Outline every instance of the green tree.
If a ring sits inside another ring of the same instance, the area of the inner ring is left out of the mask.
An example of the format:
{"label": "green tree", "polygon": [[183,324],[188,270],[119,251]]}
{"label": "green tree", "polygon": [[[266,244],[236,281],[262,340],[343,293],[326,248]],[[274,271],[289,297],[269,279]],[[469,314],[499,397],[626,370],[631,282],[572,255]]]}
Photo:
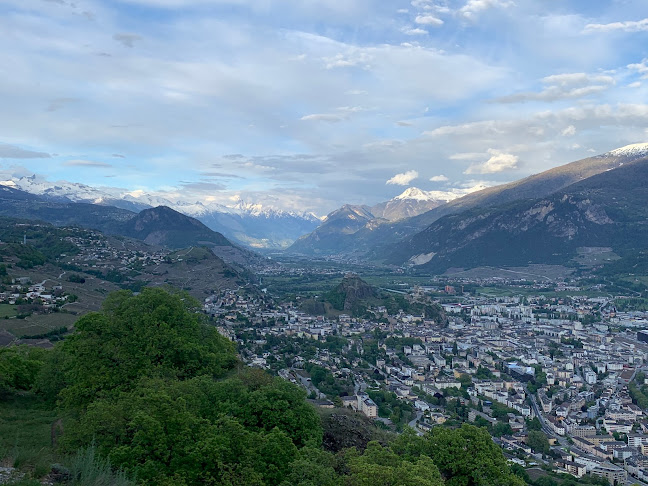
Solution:
{"label": "green tree", "polygon": [[4,393],[27,390],[31,389],[43,364],[46,352],[38,348],[32,348],[24,346],[13,347],[0,349],[0,394]]}
{"label": "green tree", "polygon": [[[93,401],[77,422],[73,422],[66,430],[65,444],[70,450],[94,441],[101,455],[108,457],[115,466],[121,467],[134,474],[145,484],[157,484],[166,478],[179,478],[187,484],[280,484],[291,471],[290,465],[297,457],[297,440],[309,440],[316,446],[321,429],[305,439],[305,431],[298,428],[307,417],[318,420],[314,410],[306,404],[300,390],[289,383],[283,382],[297,391],[292,397],[278,386],[279,382],[267,375],[256,383],[251,379],[246,383],[236,378],[217,383],[207,376],[184,381],[156,378],[142,380],[133,391]],[[267,394],[278,402],[287,401],[286,407],[294,409],[298,418],[277,407],[259,423],[251,425],[247,421],[255,419],[238,400],[254,400],[253,395],[278,388],[280,394]],[[319,422],[308,424],[315,428]]]}
{"label": "green tree", "polygon": [[70,451],[94,442],[99,454],[135,476],[144,485],[196,485],[200,484],[278,486],[290,475],[299,447],[320,447],[322,434],[319,416],[305,400],[305,392],[288,382],[261,371],[240,367],[237,374],[224,377],[237,363],[231,344],[205,323],[194,310],[195,302],[185,295],[147,289],[138,296],[122,292],[114,293],[106,300],[102,312],[89,315],[79,321],[77,333],[51,353],[49,363],[56,370],[39,376],[44,394],[54,394],[44,385],[48,378],[55,382],[65,405],[75,412],[62,439],[64,449]]}
{"label": "green tree", "polygon": [[513,431],[511,427],[508,423],[498,422],[493,428],[492,434],[496,437],[500,437],[504,435],[512,435]]}
{"label": "green tree", "polygon": [[461,384],[461,388],[466,389],[473,385],[471,376],[467,374],[461,374],[458,379],[458,380]]}
{"label": "green tree", "polygon": [[534,419],[528,420],[526,422],[528,430],[533,431],[541,431],[542,429],[542,425],[540,421],[537,417],[532,418]]}
{"label": "green tree", "polygon": [[443,428],[434,428],[429,435],[427,450],[439,469],[448,486],[474,486],[490,484],[496,484],[521,486],[523,482],[510,472],[500,448],[495,445],[487,430],[464,424],[461,428],[454,430]]}
{"label": "green tree", "polygon": [[200,315],[195,312],[198,303],[186,294],[170,294],[160,289],[145,288],[138,297],[127,291],[111,293],[104,303],[102,312],[89,314],[80,319],[76,325],[77,331],[63,343],[63,351],[66,356],[66,379],[69,385],[61,392],[65,405],[73,408],[86,407],[93,399],[124,391],[131,391],[142,377],[162,377],[186,379],[205,374],[216,377],[221,376],[228,370],[233,368],[237,361],[232,344],[212,327],[205,325]]}
{"label": "green tree", "polygon": [[382,446],[376,442],[370,442],[364,454],[350,461],[350,476],[349,485],[354,486],[373,486],[377,485],[392,486],[440,486],[444,484],[438,469],[432,460],[426,456],[421,456],[411,461],[405,459],[388,448]]}
{"label": "green tree", "polygon": [[519,477],[526,483],[530,483],[530,478],[524,467],[518,464],[512,464],[510,469],[512,473]]}
{"label": "green tree", "polygon": [[493,374],[488,368],[481,365],[479,365],[477,371],[475,375],[476,378],[481,379],[490,379],[495,378]]}
{"label": "green tree", "polygon": [[305,447],[299,451],[297,457],[290,465],[290,471],[280,486],[341,486],[342,478],[336,473],[337,459],[331,453],[312,447]]}
{"label": "green tree", "polygon": [[447,486],[477,486],[494,484],[512,486],[522,486],[524,483],[510,471],[501,450],[493,441],[487,430],[470,425],[466,424],[457,429],[439,427],[435,428],[424,437],[418,437],[412,433],[404,433],[392,443],[393,450],[412,460],[417,457],[425,455],[431,458],[438,468]]}
{"label": "green tree", "polygon": [[534,430],[529,430],[527,443],[534,451],[547,455],[550,451],[550,445],[546,435],[542,431]]}

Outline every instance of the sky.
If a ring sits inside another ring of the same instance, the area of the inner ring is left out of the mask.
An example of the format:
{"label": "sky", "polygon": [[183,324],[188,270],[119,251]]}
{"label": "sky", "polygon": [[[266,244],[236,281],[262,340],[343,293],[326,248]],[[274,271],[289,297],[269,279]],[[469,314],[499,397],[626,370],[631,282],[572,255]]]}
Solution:
{"label": "sky", "polygon": [[0,9],[0,173],[4,177],[37,174],[51,181],[60,180],[164,194],[187,200],[228,203],[242,199],[284,209],[326,214],[343,204],[373,204],[390,199],[409,187],[453,192],[515,180],[563,164],[632,143],[648,142],[648,1],[639,0],[1,0]]}

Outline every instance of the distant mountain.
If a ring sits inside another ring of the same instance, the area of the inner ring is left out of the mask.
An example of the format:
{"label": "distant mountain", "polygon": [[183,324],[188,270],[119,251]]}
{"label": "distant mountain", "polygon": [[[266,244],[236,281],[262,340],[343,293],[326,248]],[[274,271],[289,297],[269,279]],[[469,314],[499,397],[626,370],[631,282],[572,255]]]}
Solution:
{"label": "distant mountain", "polygon": [[[572,264],[580,249],[609,248],[620,255],[633,254],[648,247],[648,188],[645,182],[648,178],[648,144],[646,145],[625,147],[585,161],[594,166],[607,166],[605,170],[566,187],[548,196],[534,199],[521,199],[496,206],[473,208],[441,218],[419,233],[393,247],[387,258],[388,262],[401,264],[408,262],[435,272],[441,272],[451,267],[470,268],[483,265],[498,266],[526,265],[530,263]],[[559,167],[558,174],[573,173]],[[580,172],[590,175],[594,170]],[[547,177],[548,182],[556,181]]]}
{"label": "distant mountain", "polygon": [[[352,234],[340,235],[337,245],[323,245],[309,235],[297,241],[288,251],[310,255],[334,255],[356,259],[381,260],[394,253],[392,247],[424,230],[442,217],[459,213],[466,210],[500,205],[520,200],[541,198],[557,192],[575,183],[593,176],[613,169],[648,155],[648,144],[634,144],[599,155],[574,162],[510,183],[482,189],[451,200],[419,215],[394,221],[379,219],[372,220]],[[306,240],[308,244],[304,245],[302,240]]]}
{"label": "distant mountain", "polygon": [[439,191],[423,191],[415,187],[411,187],[398,196],[386,202],[381,203],[372,207],[371,212],[376,218],[383,219],[390,221],[395,221],[416,216],[447,203],[450,199],[448,193],[444,193]]}
{"label": "distant mountain", "polygon": [[247,204],[240,201],[237,205],[227,208],[223,207],[214,209],[208,206],[194,205],[190,208],[186,206],[174,205],[174,209],[197,218],[214,231],[219,231],[238,242],[256,249],[283,249],[288,247],[299,237],[312,231],[321,223],[320,219],[312,213],[296,213],[267,208],[257,204]]}
{"label": "distant mountain", "polygon": [[183,248],[196,245],[219,246],[233,246],[222,234],[211,230],[198,220],[191,218],[165,206],[159,207],[143,210],[121,226],[120,234],[141,240],[149,244],[174,248]]}
{"label": "distant mountain", "polygon": [[105,233],[118,234],[122,224],[135,216],[133,212],[113,207],[82,203],[74,203],[68,202],[63,199],[34,195],[8,186],[0,185],[0,215],[10,217],[45,221],[58,226],[69,226],[76,225],[99,230]]}
{"label": "distant mountain", "polygon": [[376,219],[368,206],[364,206],[344,205],[344,206],[328,215],[321,224],[311,233],[300,238],[288,248],[289,252],[309,255],[330,254],[334,254],[340,252],[346,239],[368,224],[375,222]]}
{"label": "distant mountain", "polygon": [[114,234],[126,236],[141,240],[151,244],[176,248],[205,245],[219,247],[232,247],[231,243],[221,234],[213,231],[197,220],[184,215],[170,208],[162,206],[145,210],[139,213],[113,207],[93,204],[68,202],[61,199],[35,195],[6,186],[0,186],[0,215],[10,217],[44,221],[59,226],[69,226],[76,225],[101,231],[107,234]]}
{"label": "distant mountain", "polygon": [[312,213],[301,213],[284,211],[238,200],[228,206],[213,202],[190,201],[159,196],[138,191],[126,191],[114,188],[97,188],[82,184],[64,181],[50,182],[36,176],[29,176],[0,181],[1,185],[44,197],[53,201],[83,203],[115,207],[135,212],[159,206],[166,206],[184,214],[198,219],[211,229],[222,233],[237,242],[256,248],[282,249],[287,247],[299,237],[312,231],[321,223],[320,219]]}
{"label": "distant mountain", "polygon": [[347,244],[353,241],[353,235],[363,230],[371,231],[376,228],[386,224],[415,216],[445,204],[454,197],[459,197],[451,193],[436,191],[423,191],[412,186],[398,196],[388,201],[373,206],[345,205],[341,208],[329,214],[313,232],[297,240],[288,250],[293,253],[297,253],[313,255],[326,254],[334,254],[353,250],[356,246]]}
{"label": "distant mountain", "polygon": [[[93,187],[82,184],[60,181],[53,183],[46,181],[39,177],[34,175],[25,177],[14,178],[0,182],[0,185],[24,191],[34,195],[41,196],[51,201],[83,203],[115,207],[136,212],[153,206],[139,201],[134,197],[128,194],[113,194],[108,190]],[[157,201],[157,205],[163,205],[169,201]]]}

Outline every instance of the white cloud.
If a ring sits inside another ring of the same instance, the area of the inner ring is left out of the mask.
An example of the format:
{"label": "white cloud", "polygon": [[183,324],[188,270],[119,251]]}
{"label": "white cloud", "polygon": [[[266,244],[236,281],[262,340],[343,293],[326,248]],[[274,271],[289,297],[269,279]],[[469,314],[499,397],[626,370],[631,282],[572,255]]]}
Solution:
{"label": "white cloud", "polygon": [[466,194],[468,194],[479,191],[495,185],[491,182],[485,181],[467,181],[467,183],[463,184],[461,191]]}
{"label": "white cloud", "polygon": [[407,35],[413,35],[411,36],[418,35],[427,35],[428,33],[429,32],[424,29],[418,28],[411,28],[407,27],[402,29],[402,32]]}
{"label": "white cloud", "polygon": [[637,72],[639,74],[641,74],[643,79],[648,79],[648,58],[642,60],[642,62],[638,63],[629,64],[627,67],[629,70]]}
{"label": "white cloud", "polygon": [[360,49],[350,48],[347,53],[339,53],[334,56],[324,58],[325,64],[327,69],[351,67],[360,67],[364,69],[369,69],[373,57],[367,53],[369,52]]}
{"label": "white cloud", "polygon": [[587,24],[585,27],[584,32],[609,32],[616,31],[633,32],[648,31],[648,18],[637,21],[630,21],[616,22],[604,24]]}
{"label": "white cloud", "polygon": [[628,88],[638,88],[642,86],[642,83],[638,81],[636,82],[634,82],[627,85]]}
{"label": "white cloud", "polygon": [[501,103],[514,103],[532,101],[541,101],[550,102],[567,99],[572,99],[584,97],[600,93],[607,90],[615,84],[615,79],[607,75],[590,75],[586,73],[567,73],[544,77],[541,81],[548,86],[539,92],[532,92],[518,93],[501,97],[496,100]]}
{"label": "white cloud", "polygon": [[415,170],[411,170],[404,173],[397,174],[388,180],[387,180],[386,184],[394,185],[398,185],[405,186],[410,184],[411,182],[419,177],[419,173]]}
{"label": "white cloud", "polygon": [[49,158],[52,156],[47,153],[23,149],[23,148],[10,144],[0,143],[0,158],[19,159],[30,159]]}
{"label": "white cloud", "polygon": [[300,120],[305,121],[322,121],[332,123],[336,123],[344,120],[345,117],[335,114],[312,114],[306,115],[301,117]]}
{"label": "white cloud", "polygon": [[585,73],[561,73],[563,74],[550,75],[541,79],[544,84],[566,86],[571,86],[575,85],[579,86],[596,83],[605,84],[614,84],[615,82],[613,77],[606,75],[592,75]]}
{"label": "white cloud", "polygon": [[429,180],[432,182],[445,182],[449,180],[449,179],[447,176],[443,175],[438,175],[431,177]]}
{"label": "white cloud", "polygon": [[458,153],[449,156],[450,161],[451,160],[477,160],[482,158],[484,154],[480,153]]}
{"label": "white cloud", "polygon": [[518,156],[500,151],[495,149],[489,149],[488,154],[492,156],[483,164],[474,164],[464,171],[464,174],[493,174],[509,170],[517,169],[517,165],[519,158]]}
{"label": "white cloud", "polygon": [[[644,98],[625,87],[648,74],[641,43],[620,42],[617,35],[581,35],[586,24],[620,18],[639,19],[646,13],[627,2],[611,2],[605,18],[582,6],[517,1],[518,7],[507,1],[414,0],[413,4],[359,0],[139,0],[75,2],[94,12],[96,21],[90,23],[72,8],[38,0],[4,0],[0,26],[4,41],[0,47],[0,63],[12,67],[12,75],[0,78],[0,92],[4,93],[0,123],[1,141],[39,153],[78,154],[47,158],[48,174],[91,184],[112,171],[63,166],[71,158],[119,163],[118,185],[129,188],[179,186],[178,179],[200,181],[199,173],[212,163],[222,164],[218,171],[241,174],[227,194],[281,194],[285,206],[324,204],[323,211],[345,202],[373,204],[388,197],[391,186],[384,183],[395,174],[419,171],[422,181],[442,173],[455,183],[470,178],[461,174],[469,165],[488,162],[490,146],[520,157],[520,177],[584,156],[588,147],[600,152],[643,138],[648,119],[640,105],[619,105]],[[145,7],[129,16],[123,6],[130,1],[141,5],[179,8],[164,12],[164,29],[145,21]],[[528,105],[503,105],[483,101],[512,93]],[[143,38],[130,50],[112,36],[131,32]],[[492,184],[511,180],[517,173],[503,171],[490,178]],[[445,20],[443,27],[415,22],[416,16]],[[31,171],[38,171],[45,159],[26,160]],[[218,155],[242,153],[247,164]],[[295,152],[320,156],[325,160],[291,157]],[[577,131],[571,138],[560,136],[569,125]],[[256,159],[247,155],[278,154],[275,158]],[[112,152],[129,155],[124,161],[110,156]],[[404,16],[394,12],[401,6],[410,9]],[[520,47],[509,50],[509,39],[515,39]],[[369,18],[369,30],[355,28]],[[539,105],[557,99],[556,106]]]}
{"label": "white cloud", "polygon": [[608,89],[608,86],[592,86],[577,88],[566,90],[554,86],[546,89],[539,93],[527,92],[504,96],[495,100],[500,103],[518,103],[530,101],[538,101],[551,102],[560,100],[581,98],[603,92]]}
{"label": "white cloud", "polygon": [[418,15],[415,19],[416,23],[421,25],[436,26],[440,26],[444,24],[443,20],[440,19],[432,15]]}
{"label": "white cloud", "polygon": [[472,19],[482,12],[492,8],[507,8],[515,5],[514,1],[502,0],[469,0],[466,5],[459,10],[460,15],[468,19]]}
{"label": "white cloud", "polygon": [[574,125],[570,125],[564,129],[561,133],[561,135],[566,136],[574,136],[576,133],[576,129]]}

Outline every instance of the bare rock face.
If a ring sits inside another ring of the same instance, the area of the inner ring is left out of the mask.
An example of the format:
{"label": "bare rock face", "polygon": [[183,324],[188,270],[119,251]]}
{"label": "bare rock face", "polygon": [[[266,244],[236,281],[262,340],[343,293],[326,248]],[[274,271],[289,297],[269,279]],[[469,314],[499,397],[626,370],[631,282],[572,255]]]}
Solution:
{"label": "bare rock face", "polygon": [[323,441],[323,447],[328,451],[336,453],[344,449],[354,447],[361,451],[365,450],[369,441],[376,440],[382,443],[379,432],[372,421],[359,414],[348,411],[340,411],[323,418],[322,425],[324,430]]}
{"label": "bare rock face", "polygon": [[[648,238],[648,189],[644,182],[648,177],[648,156],[618,166],[578,182],[553,195],[537,199],[527,199],[508,204],[471,209],[441,218],[416,235],[392,247],[391,253],[385,258],[388,263],[417,265],[441,273],[451,267],[470,268],[481,266],[510,266],[534,264],[570,265],[577,256],[579,247],[604,247],[618,253],[626,253],[644,249],[644,243]],[[416,260],[422,255],[430,256],[424,264]]]}

